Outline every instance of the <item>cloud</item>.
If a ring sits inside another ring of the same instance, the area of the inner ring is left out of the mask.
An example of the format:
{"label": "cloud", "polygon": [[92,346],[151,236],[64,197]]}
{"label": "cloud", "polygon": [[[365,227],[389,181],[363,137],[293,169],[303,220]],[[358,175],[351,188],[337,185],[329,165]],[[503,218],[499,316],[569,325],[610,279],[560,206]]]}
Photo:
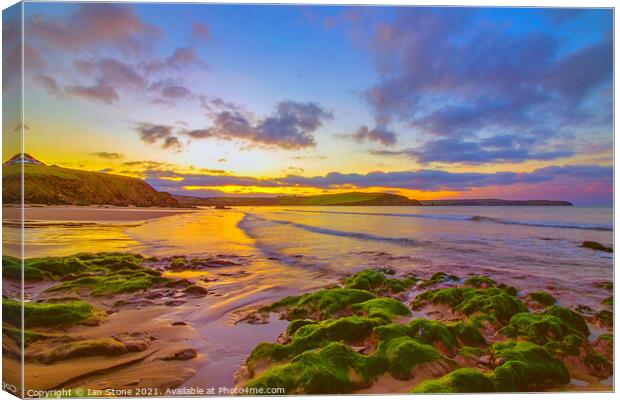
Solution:
{"label": "cloud", "polygon": [[498,187],[505,191],[512,187],[529,187],[527,193],[534,193],[532,188],[537,189],[536,193],[542,194],[546,188],[551,187],[561,196],[562,190],[567,193],[573,193],[577,190],[589,191],[593,186],[597,191],[606,195],[612,189],[613,171],[612,166],[580,165],[564,165],[547,167],[520,173],[505,171],[486,173],[451,172],[443,170],[433,170],[423,169],[415,171],[385,172],[378,171],[364,174],[332,172],[322,176],[304,177],[297,175],[289,175],[277,178],[258,178],[243,176],[212,174],[184,174],[166,170],[149,170],[145,172],[147,181],[160,190],[164,190],[174,193],[187,193],[184,188],[188,186],[199,187],[238,186],[246,186],[272,188],[285,187],[331,189],[344,189],[348,190],[373,188],[402,189],[425,191],[455,191],[464,192],[484,188]]}
{"label": "cloud", "polygon": [[97,152],[91,153],[91,155],[102,158],[107,159],[113,160],[117,159],[121,159],[124,157],[123,154],[118,153],[114,152],[107,152],[101,151],[103,152]]}
{"label": "cloud", "polygon": [[444,138],[427,142],[422,146],[418,148],[400,150],[396,151],[380,150],[370,151],[372,155],[387,156],[404,156],[415,160],[420,163],[425,164],[433,162],[470,164],[497,163],[515,163],[530,160],[551,160],[574,155],[573,150],[561,149],[540,149],[535,145],[537,138],[527,137],[521,137],[514,135],[500,135],[480,140],[465,140]]}
{"label": "cloud", "polygon": [[92,86],[69,86],[65,88],[65,92],[71,95],[78,96],[86,99],[100,101],[107,104],[111,104],[119,100],[119,96],[117,92],[113,87],[100,84]]}
{"label": "cloud", "polygon": [[208,26],[200,22],[194,22],[193,26],[192,27],[192,36],[197,39],[204,41],[208,40],[210,37],[210,30]]}
{"label": "cloud", "polygon": [[[427,142],[428,150],[438,146],[437,137],[452,138],[460,148],[472,148],[485,137],[515,132],[535,139],[534,145],[544,148],[553,139],[562,140],[566,149],[573,145],[570,139],[577,129],[585,127],[611,132],[612,112],[608,94],[611,90],[612,76],[612,48],[611,35],[576,48],[566,45],[567,39],[552,32],[516,31],[502,21],[494,22],[481,18],[477,11],[449,8],[414,8],[405,10],[392,22],[378,24],[372,39],[371,49],[380,79],[363,94],[374,111],[376,120],[387,126],[398,121]],[[479,158],[489,162],[510,158],[504,151],[488,151]],[[611,12],[599,13],[600,24],[611,27]],[[552,149],[542,149],[538,153],[552,155]],[[589,10],[579,10],[572,13],[587,14]]]}
{"label": "cloud", "polygon": [[71,14],[65,18],[44,17],[39,14],[27,19],[25,28],[28,33],[29,40],[41,42],[50,50],[59,50],[74,51],[97,46],[108,45],[126,52],[135,54],[144,51],[147,42],[160,36],[159,29],[142,21],[128,6],[106,3],[83,3]]}
{"label": "cloud", "polygon": [[238,106],[220,99],[209,100],[201,98],[203,106],[213,121],[213,126],[204,129],[186,130],[184,134],[194,139],[216,138],[226,140],[240,140],[255,145],[270,147],[277,147],[290,150],[316,146],[313,134],[327,120],[332,119],[332,114],[316,103],[305,103],[290,101],[283,101],[277,104],[273,113],[267,117],[258,119]]}
{"label": "cloud", "polygon": [[134,130],[139,133],[140,138],[144,143],[151,144],[161,143],[161,147],[164,149],[171,149],[176,151],[180,150],[182,146],[178,138],[173,133],[173,127],[166,125],[160,125],[142,122],[135,126]]}
{"label": "cloud", "polygon": [[[157,93],[157,97],[153,102],[170,105],[175,105],[178,101],[185,100],[189,100],[194,98],[193,92],[185,86],[169,81],[159,81],[152,84],[149,89]],[[180,121],[182,125],[187,126],[187,123]]]}
{"label": "cloud", "polygon": [[343,135],[360,143],[368,141],[372,141],[377,142],[385,146],[390,146],[396,144],[396,137],[395,133],[385,128],[377,127],[370,129],[366,126],[362,126],[354,133],[350,135]]}
{"label": "cloud", "polygon": [[55,96],[62,97],[64,94],[54,78],[48,75],[44,74],[38,74],[35,78],[36,82],[42,87],[50,94]]}

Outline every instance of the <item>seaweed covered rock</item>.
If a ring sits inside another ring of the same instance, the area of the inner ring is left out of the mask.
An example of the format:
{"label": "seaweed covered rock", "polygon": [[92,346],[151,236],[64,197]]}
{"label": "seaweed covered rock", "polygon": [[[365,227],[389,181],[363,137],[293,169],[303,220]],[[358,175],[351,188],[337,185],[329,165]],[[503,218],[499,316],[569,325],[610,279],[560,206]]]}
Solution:
{"label": "seaweed covered rock", "polygon": [[344,286],[347,288],[366,290],[375,293],[399,293],[404,291],[416,283],[418,279],[412,276],[403,279],[389,278],[386,277],[384,272],[372,269],[368,269],[357,273],[351,277],[345,280]]}
{"label": "seaweed covered rock", "polygon": [[545,347],[548,351],[563,362],[571,371],[575,370],[579,374],[585,373],[600,378],[607,378],[612,374],[611,353],[607,353],[607,357],[603,356],[600,352],[583,337],[575,334],[571,334],[566,336],[562,341],[556,341],[547,343]]}
{"label": "seaweed covered rock", "polygon": [[447,274],[444,272],[437,272],[431,276],[431,278],[424,281],[419,285],[420,288],[424,288],[442,283],[459,281],[459,277],[455,275]]}
{"label": "seaweed covered rock", "polygon": [[23,302],[3,298],[2,304],[4,320],[15,326],[20,326],[21,322],[21,314],[23,306],[24,327],[27,329],[39,327],[68,326],[78,324],[92,324],[97,323],[105,317],[105,313],[96,309],[91,305],[83,301],[74,301],[63,303],[41,303]]}
{"label": "seaweed covered rock", "polygon": [[482,288],[493,287],[497,285],[497,284],[494,280],[489,277],[485,276],[473,276],[465,280],[464,285],[469,286],[477,288]]}
{"label": "seaweed covered rock", "polygon": [[493,345],[491,352],[495,360],[501,363],[493,372],[493,379],[496,391],[512,392],[538,390],[557,386],[571,382],[568,370],[564,364],[550,354],[545,348],[533,343],[508,341]]}
{"label": "seaweed covered rock", "polygon": [[487,374],[483,373],[476,369],[470,368],[461,368],[436,379],[426,380],[422,382],[413,389],[411,393],[474,393],[491,392],[495,391],[493,379]]}
{"label": "seaweed covered rock", "polygon": [[263,359],[278,361],[292,358],[308,350],[314,349],[334,341],[342,342],[350,344],[359,343],[371,335],[374,327],[385,322],[380,319],[354,316],[340,318],[335,320],[326,320],[319,323],[311,323],[303,325],[295,330],[288,344],[272,343],[261,343],[253,351],[248,360],[248,367],[251,373],[254,373],[255,365]]}
{"label": "seaweed covered rock", "polygon": [[534,314],[527,312],[516,314],[511,318],[509,324],[500,330],[501,333],[510,337],[523,337],[532,342],[542,345],[550,341],[563,340],[565,336],[575,331],[568,326],[563,320],[553,315],[543,314]]}
{"label": "seaweed covered rock", "polygon": [[556,299],[550,294],[548,292],[540,291],[538,292],[532,292],[527,295],[528,298],[538,303],[543,306],[550,306],[556,303]]}
{"label": "seaweed covered rock", "polygon": [[[33,258],[24,260],[24,279],[28,281],[46,279],[54,279],[62,282],[46,290],[47,293],[64,292],[85,292],[96,296],[144,291],[157,285],[167,283],[172,280],[161,276],[161,272],[155,270],[144,265],[145,259],[139,255],[120,253],[81,253],[66,257],[51,257]],[[21,264],[17,258],[5,257],[3,261],[3,268],[6,275],[13,279],[20,278],[19,268]]]}
{"label": "seaweed covered rock", "polygon": [[290,321],[295,319],[308,318],[312,318],[318,320],[322,320],[344,312],[350,309],[352,305],[365,302],[365,301],[376,298],[375,295],[365,290],[345,288],[333,288],[319,291],[298,296],[287,297],[268,306],[260,308],[259,312],[283,312],[283,317]]}
{"label": "seaweed covered rock", "polygon": [[400,316],[411,316],[411,311],[404,304],[397,300],[390,298],[376,298],[374,299],[368,300],[362,303],[353,304],[351,308],[354,313],[364,315],[371,318],[381,318],[387,322],[390,322]]}
{"label": "seaweed covered rock", "polygon": [[611,253],[613,253],[613,248],[605,246],[602,244],[597,242],[591,241],[584,241],[580,246],[580,247],[587,248],[594,250],[606,252]]}
{"label": "seaweed covered rock", "polygon": [[449,306],[458,312],[468,316],[474,314],[482,314],[487,315],[492,318],[503,324],[507,323],[512,316],[520,312],[528,312],[527,308],[516,296],[516,291],[511,288],[507,288],[499,287],[483,288],[455,287],[431,290],[423,293],[417,296],[410,306],[415,309],[420,308],[426,304],[443,304]]}
{"label": "seaweed covered rock", "polygon": [[369,386],[374,374],[368,357],[357,353],[343,343],[333,342],[318,351],[306,351],[288,363],[271,367],[258,377],[248,381],[245,386],[249,388],[271,388],[275,387],[284,388],[286,394],[304,393],[309,394],[331,394],[350,393],[358,389]]}

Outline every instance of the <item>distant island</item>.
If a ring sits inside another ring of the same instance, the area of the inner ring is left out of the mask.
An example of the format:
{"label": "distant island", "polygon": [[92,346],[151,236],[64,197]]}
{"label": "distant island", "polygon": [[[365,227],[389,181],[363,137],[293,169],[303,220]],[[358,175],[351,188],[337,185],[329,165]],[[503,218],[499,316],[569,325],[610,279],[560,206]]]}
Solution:
{"label": "distant island", "polygon": [[24,175],[24,203],[29,204],[56,205],[75,205],[79,206],[98,205],[175,208],[182,207],[210,206],[218,208],[225,208],[233,206],[573,206],[569,201],[537,200],[465,199],[443,200],[424,200],[420,201],[396,194],[356,192],[302,196],[246,197],[201,197],[171,194],[158,191],[144,181],[136,178],[107,173],[65,168],[54,165],[47,165],[28,154],[18,154],[3,164],[3,204],[20,204],[21,167],[23,159]]}
{"label": "distant island", "polygon": [[451,200],[423,200],[419,202],[425,206],[574,206],[571,202],[567,201],[553,200],[513,200],[491,199],[457,199]]}
{"label": "distant island", "polygon": [[[24,203],[29,204],[60,205],[76,205],[80,206],[97,205],[129,206],[144,207],[180,207],[179,202],[168,193],[157,191],[147,183],[139,179],[125,176],[111,174],[58,167],[54,165],[49,166],[37,160],[30,155],[24,154]],[[3,204],[19,204],[21,196],[21,158],[18,154],[3,164]]]}

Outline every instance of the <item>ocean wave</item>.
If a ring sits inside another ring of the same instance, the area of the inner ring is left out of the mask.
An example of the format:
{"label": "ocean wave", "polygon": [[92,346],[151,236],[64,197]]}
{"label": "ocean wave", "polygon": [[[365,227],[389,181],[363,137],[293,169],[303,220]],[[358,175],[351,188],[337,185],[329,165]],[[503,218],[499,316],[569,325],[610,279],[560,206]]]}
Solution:
{"label": "ocean wave", "polygon": [[360,232],[336,230],[332,229],[319,227],[311,225],[303,224],[290,221],[262,218],[252,214],[246,214],[246,216],[240,225],[242,227],[253,220],[280,225],[285,225],[290,226],[310,232],[315,233],[342,237],[346,237],[364,240],[388,242],[409,246],[422,245],[424,242],[409,238],[397,237],[389,237]]}
{"label": "ocean wave", "polygon": [[550,221],[522,221],[474,215],[475,216],[461,215],[414,214],[384,213],[354,212],[336,211],[301,210],[287,209],[285,211],[293,212],[314,213],[376,216],[383,216],[428,219],[462,221],[477,222],[494,223],[508,225],[516,225],[536,227],[589,230],[602,231],[613,231],[612,225],[602,225],[579,223],[556,222]]}

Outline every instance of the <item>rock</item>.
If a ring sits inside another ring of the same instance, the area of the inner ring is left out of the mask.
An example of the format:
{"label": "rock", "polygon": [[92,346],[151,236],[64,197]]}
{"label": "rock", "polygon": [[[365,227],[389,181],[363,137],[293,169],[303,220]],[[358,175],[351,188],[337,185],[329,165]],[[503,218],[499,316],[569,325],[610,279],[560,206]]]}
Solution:
{"label": "rock", "polygon": [[611,253],[613,253],[613,249],[610,247],[605,246],[600,243],[592,241],[584,241],[580,246],[580,247],[587,248],[594,250],[606,252]]}
{"label": "rock", "polygon": [[162,359],[167,361],[174,360],[178,360],[183,361],[191,359],[196,358],[198,354],[196,350],[189,348],[185,348],[187,349],[183,349],[176,352],[172,355],[170,355],[166,356]]}
{"label": "rock", "polygon": [[189,325],[185,322],[181,321],[176,321],[178,322],[174,322],[170,325],[175,326],[185,326]]}

